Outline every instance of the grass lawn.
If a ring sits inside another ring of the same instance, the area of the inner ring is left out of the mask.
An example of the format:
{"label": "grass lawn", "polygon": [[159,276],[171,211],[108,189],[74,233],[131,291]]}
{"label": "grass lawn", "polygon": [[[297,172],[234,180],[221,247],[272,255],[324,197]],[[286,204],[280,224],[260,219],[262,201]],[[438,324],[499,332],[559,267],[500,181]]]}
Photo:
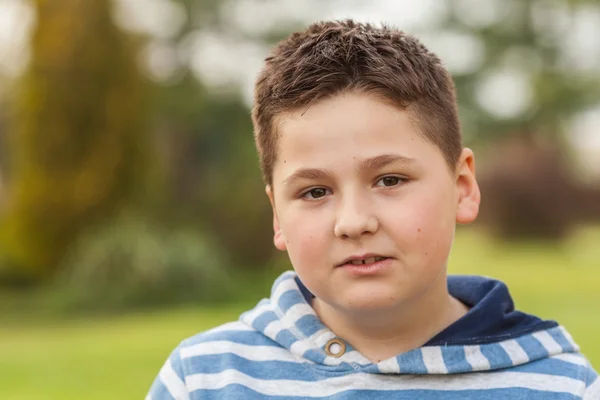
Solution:
{"label": "grass lawn", "polygon": [[[1,320],[0,329],[0,398],[4,400],[85,399],[128,399],[143,398],[158,370],[170,352],[180,340],[197,332],[236,318],[247,306],[231,306],[221,309],[189,308],[107,317],[94,317],[70,320]],[[598,232],[591,232],[560,248],[539,244],[500,246],[486,241],[476,234],[463,232],[459,235],[451,260],[450,273],[482,274],[499,278],[508,283],[517,305],[522,310],[560,321],[573,335],[596,368],[600,368],[600,343],[597,338],[600,330],[600,250],[595,243],[600,243]]]}
{"label": "grass lawn", "polygon": [[183,338],[236,317],[242,308],[218,310],[188,309],[108,317],[99,317],[85,320],[32,322],[24,321],[0,329],[0,399],[9,400],[78,399],[143,399],[154,377],[170,352]]}

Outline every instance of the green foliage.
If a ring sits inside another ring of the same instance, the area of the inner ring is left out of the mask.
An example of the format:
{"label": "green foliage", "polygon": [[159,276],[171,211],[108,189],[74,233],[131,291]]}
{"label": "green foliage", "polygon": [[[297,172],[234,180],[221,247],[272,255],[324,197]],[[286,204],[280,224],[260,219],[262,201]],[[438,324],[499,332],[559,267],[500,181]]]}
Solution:
{"label": "green foliage", "polygon": [[265,268],[273,258],[274,249],[270,237],[272,233],[271,211],[259,170],[258,159],[254,146],[249,110],[236,95],[220,95],[210,92],[190,75],[186,75],[178,84],[161,88],[157,96],[161,116],[166,122],[165,134],[169,136],[170,150],[169,190],[171,202],[179,206],[168,211],[179,219],[187,220],[191,218],[211,231],[222,246],[228,249],[229,258],[233,265],[245,268]]}
{"label": "green foliage", "polygon": [[[597,69],[581,68],[566,53],[578,44],[566,41],[577,22],[576,15],[594,10],[600,11],[600,4],[595,0],[560,0],[549,2],[545,0],[487,0],[488,5],[495,16],[491,22],[481,24],[470,22],[463,14],[482,14],[475,10],[465,10],[465,3],[478,3],[460,0],[448,1],[450,11],[445,19],[435,28],[441,37],[447,32],[461,33],[478,41],[483,47],[481,65],[475,70],[454,75],[459,98],[462,121],[470,142],[475,143],[487,142],[511,136],[552,143],[561,143],[570,118],[589,107],[596,106],[600,101],[600,82]],[[505,70],[521,72],[526,77],[531,95],[531,103],[523,112],[516,115],[500,116],[483,107],[478,100],[477,91],[487,75]]]}
{"label": "green foliage", "polygon": [[57,307],[68,310],[115,310],[127,308],[188,302],[219,302],[231,294],[230,271],[226,268],[222,251],[207,234],[202,234],[196,230],[177,230],[172,232],[135,215],[124,215],[115,221],[111,221],[100,227],[91,228],[83,232],[63,262],[53,291],[59,294]]}
{"label": "green foliage", "polygon": [[31,62],[16,92],[14,119],[8,145],[12,148],[9,180],[10,192],[0,231],[0,247],[10,264],[33,271],[37,276],[50,276],[79,231],[88,224],[106,216],[141,193],[147,197],[148,172],[151,165],[151,141],[143,131],[140,119],[142,88],[135,62],[133,49],[111,20],[111,2],[79,0],[36,0],[37,22],[31,44]]}
{"label": "green foliage", "polygon": [[[487,0],[481,8],[476,0],[452,0],[448,2],[449,11],[434,32],[439,37],[452,33],[458,34],[480,47],[475,68],[467,68],[454,74],[459,100],[462,124],[467,144],[478,148],[478,175],[482,191],[482,204],[480,222],[502,239],[544,238],[557,242],[583,221],[597,221],[600,216],[598,205],[599,193],[596,189],[582,186],[568,159],[575,156],[571,151],[569,138],[570,124],[577,115],[600,104],[600,81],[598,77],[598,64],[586,59],[578,49],[582,38],[575,34],[580,17],[600,12],[600,2],[593,0]],[[494,84],[494,92],[481,95],[481,90],[492,78],[499,78],[502,84],[516,82],[523,90],[524,102],[522,107],[503,114],[500,105],[484,101],[515,95],[513,90]]]}

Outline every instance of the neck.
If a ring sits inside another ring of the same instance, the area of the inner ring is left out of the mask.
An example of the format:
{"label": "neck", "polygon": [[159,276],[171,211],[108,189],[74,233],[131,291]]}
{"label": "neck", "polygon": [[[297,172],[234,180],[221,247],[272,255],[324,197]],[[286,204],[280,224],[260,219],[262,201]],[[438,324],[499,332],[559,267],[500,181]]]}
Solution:
{"label": "neck", "polygon": [[377,311],[370,310],[358,313],[334,308],[318,299],[314,299],[313,306],[321,321],[338,336],[350,343],[353,347],[372,362],[377,363],[383,360],[414,349],[420,347],[444,329],[466,314],[468,308],[448,293],[445,273],[443,274],[425,294],[407,304],[402,304],[392,309]]}

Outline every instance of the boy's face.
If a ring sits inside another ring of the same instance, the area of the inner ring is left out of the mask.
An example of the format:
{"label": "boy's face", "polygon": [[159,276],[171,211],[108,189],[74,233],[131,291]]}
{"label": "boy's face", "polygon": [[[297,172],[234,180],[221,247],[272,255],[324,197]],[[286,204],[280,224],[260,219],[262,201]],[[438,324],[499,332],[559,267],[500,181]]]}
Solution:
{"label": "boy's face", "polygon": [[[313,104],[310,108],[284,114],[278,120],[278,158],[273,170],[273,186],[266,189],[274,208],[274,242],[278,249],[287,251],[293,266],[302,281],[317,298],[340,311],[371,311],[397,307],[416,299],[428,292],[445,272],[456,223],[471,223],[478,214],[479,192],[474,176],[474,162],[471,150],[464,149],[456,171],[451,171],[439,149],[421,136],[407,113],[367,95],[347,93]],[[355,265],[345,263],[351,258],[364,260],[365,264]]]}

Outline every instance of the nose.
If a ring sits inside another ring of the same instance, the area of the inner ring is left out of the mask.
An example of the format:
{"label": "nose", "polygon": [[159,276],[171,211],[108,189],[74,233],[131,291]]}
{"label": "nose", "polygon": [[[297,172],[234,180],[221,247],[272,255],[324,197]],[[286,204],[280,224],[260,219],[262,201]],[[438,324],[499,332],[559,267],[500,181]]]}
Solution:
{"label": "nose", "polygon": [[358,239],[363,235],[375,233],[379,227],[379,222],[374,212],[373,205],[366,195],[357,194],[349,195],[343,197],[340,205],[334,229],[334,232],[337,237],[344,239]]}

